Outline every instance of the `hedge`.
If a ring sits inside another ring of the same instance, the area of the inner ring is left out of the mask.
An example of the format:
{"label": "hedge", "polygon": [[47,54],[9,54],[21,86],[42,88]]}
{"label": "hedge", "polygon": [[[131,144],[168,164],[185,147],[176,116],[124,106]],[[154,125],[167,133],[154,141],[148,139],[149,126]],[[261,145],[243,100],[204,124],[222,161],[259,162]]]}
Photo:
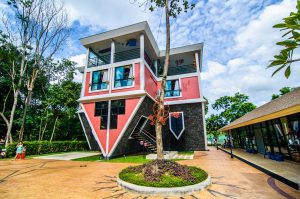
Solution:
{"label": "hedge", "polygon": [[[23,142],[23,145],[26,146],[26,155],[32,155],[43,154],[59,152],[78,151],[88,150],[89,149],[88,145],[86,141],[51,141],[53,142],[45,141],[27,141]],[[15,156],[17,142],[12,144],[11,145],[10,143],[6,149],[7,153],[7,157],[11,157]]]}

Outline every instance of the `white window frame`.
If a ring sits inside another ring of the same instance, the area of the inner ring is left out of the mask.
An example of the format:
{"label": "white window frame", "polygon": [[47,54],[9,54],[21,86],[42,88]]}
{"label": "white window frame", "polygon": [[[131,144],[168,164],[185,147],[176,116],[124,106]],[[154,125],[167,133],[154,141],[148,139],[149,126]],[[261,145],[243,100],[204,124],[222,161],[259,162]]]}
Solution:
{"label": "white window frame", "polygon": [[[90,71],[90,75],[89,88],[89,93],[100,92],[104,91],[108,91],[109,89],[109,84],[111,84],[110,77],[111,70],[108,68],[105,69],[97,70]],[[109,83],[107,84],[107,88],[105,89],[92,90],[92,84],[93,72],[101,71],[103,70],[107,70],[108,72],[108,81]]]}
{"label": "white window frame", "polygon": [[[135,64],[122,64],[124,65],[119,65],[112,68],[113,69],[112,72],[112,90],[118,90],[122,89],[131,88],[135,87],[135,79],[136,81],[135,72]],[[115,80],[115,72],[116,68],[121,67],[126,65],[131,65],[131,66],[133,70],[133,77],[134,77],[132,85],[130,86],[119,87],[115,88],[115,84],[114,86]]]}
{"label": "white window frame", "polygon": [[[185,129],[184,117],[184,113],[182,112],[169,112],[169,128],[172,133],[177,140],[179,140],[181,137]],[[178,136],[177,136],[173,130],[172,131],[171,124],[171,114],[173,113],[181,113],[182,117],[183,128],[181,132],[180,132]]]}
{"label": "white window frame", "polygon": [[[182,96],[182,91],[181,87],[182,89],[181,82],[181,78],[177,78],[179,79],[167,79],[167,81],[171,81],[178,80],[179,84],[180,94],[179,96],[168,96],[170,97],[165,96],[166,99],[179,98],[183,97]],[[166,94],[166,91],[165,92]]]}

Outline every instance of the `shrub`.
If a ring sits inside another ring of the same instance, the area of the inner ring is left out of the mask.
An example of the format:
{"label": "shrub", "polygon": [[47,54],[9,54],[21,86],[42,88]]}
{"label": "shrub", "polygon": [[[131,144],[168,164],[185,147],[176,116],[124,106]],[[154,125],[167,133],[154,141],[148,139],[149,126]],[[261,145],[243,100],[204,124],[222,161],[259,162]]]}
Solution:
{"label": "shrub", "polygon": [[[35,155],[42,154],[59,152],[78,151],[88,150],[88,146],[86,141],[51,141],[53,142],[45,141],[26,141],[23,143],[25,147],[26,145],[26,155]],[[7,157],[13,157],[15,154],[17,142],[12,144],[9,144],[7,148],[6,147],[7,153]]]}

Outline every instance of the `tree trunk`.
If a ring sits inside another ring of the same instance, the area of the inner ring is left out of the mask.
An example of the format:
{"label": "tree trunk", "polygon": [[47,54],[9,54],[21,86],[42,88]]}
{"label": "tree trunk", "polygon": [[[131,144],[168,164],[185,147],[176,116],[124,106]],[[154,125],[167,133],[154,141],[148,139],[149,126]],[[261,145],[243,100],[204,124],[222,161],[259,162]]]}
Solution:
{"label": "tree trunk", "polygon": [[50,141],[51,142],[52,142],[54,135],[56,127],[56,124],[58,120],[58,117],[56,117],[54,125],[51,136]]}
{"label": "tree trunk", "polygon": [[29,106],[31,101],[32,95],[33,90],[35,81],[37,77],[38,71],[39,70],[33,70],[32,76],[30,81],[27,86],[27,90],[28,90],[27,96],[25,102],[24,110],[22,120],[21,126],[19,134],[19,141],[21,141],[23,140],[23,136],[24,132],[26,118],[27,112]]}
{"label": "tree trunk", "polygon": [[[170,30],[169,13],[168,4],[169,6],[168,0],[166,0],[165,12],[166,20],[166,46],[165,61],[163,71],[162,81],[160,91],[160,95],[158,101],[158,111],[157,115],[162,117],[164,114],[164,99],[166,82],[168,71],[169,60],[170,50]],[[163,149],[162,130],[162,124],[161,122],[157,120],[155,128],[156,132],[157,152],[157,159],[161,160],[162,159],[164,158]]]}
{"label": "tree trunk", "polygon": [[14,117],[15,112],[18,100],[19,91],[19,87],[18,90],[17,88],[14,94],[14,100],[11,112],[9,121],[9,125],[7,126],[7,130],[5,143],[5,147],[9,146],[8,145],[8,140],[10,140],[10,144],[12,144],[12,142],[13,142],[11,133]]}

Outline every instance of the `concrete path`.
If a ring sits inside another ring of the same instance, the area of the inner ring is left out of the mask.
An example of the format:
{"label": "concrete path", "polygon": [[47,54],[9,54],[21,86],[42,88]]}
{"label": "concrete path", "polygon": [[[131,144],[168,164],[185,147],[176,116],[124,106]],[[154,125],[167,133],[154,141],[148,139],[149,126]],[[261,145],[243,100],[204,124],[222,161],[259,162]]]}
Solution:
{"label": "concrete path", "polygon": [[[286,160],[282,162],[277,162],[279,161],[272,160],[266,157],[266,158],[261,154],[251,154],[242,149],[233,149],[233,154],[238,156],[259,166],[274,173],[283,177],[295,183],[300,185],[300,163],[295,162]],[[228,149],[223,149],[225,150],[229,152],[231,151]]]}
{"label": "concrete path", "polygon": [[[124,190],[117,186],[116,177],[121,170],[133,164],[125,163],[94,162],[63,161],[39,159],[12,160],[0,160],[0,198],[11,199],[21,198],[66,199],[131,199],[142,199],[147,197],[147,199],[162,199],[166,197],[156,197],[143,196]],[[193,160],[188,160],[178,161],[182,164],[200,167],[208,172],[212,179],[212,184],[206,190],[185,196],[168,197],[168,199],[204,199],[217,199],[221,198],[230,199],[296,199],[300,198],[300,193],[296,190],[291,188],[258,170],[235,158],[231,160],[230,156],[222,151],[210,148],[210,151],[195,152]]]}
{"label": "concrete path", "polygon": [[63,153],[51,155],[43,156],[34,157],[34,159],[43,159],[60,160],[70,160],[80,158],[93,156],[97,155],[101,155],[100,154],[99,152],[66,152],[68,153]]}

